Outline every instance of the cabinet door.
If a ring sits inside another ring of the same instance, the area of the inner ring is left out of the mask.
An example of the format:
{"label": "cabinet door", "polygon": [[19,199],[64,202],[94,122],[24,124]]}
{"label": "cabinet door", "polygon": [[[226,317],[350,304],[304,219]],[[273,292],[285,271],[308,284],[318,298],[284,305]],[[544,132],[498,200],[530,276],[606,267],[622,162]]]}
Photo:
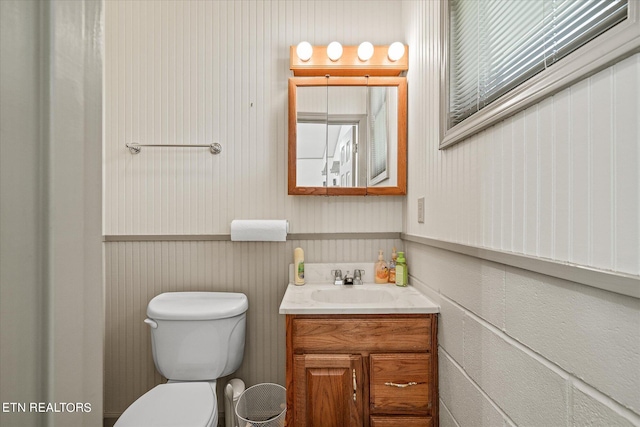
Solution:
{"label": "cabinet door", "polygon": [[295,402],[294,425],[301,427],[334,427],[361,426],[363,417],[362,390],[362,357],[358,355],[337,355],[306,354],[294,356],[294,371],[295,385],[294,396]]}

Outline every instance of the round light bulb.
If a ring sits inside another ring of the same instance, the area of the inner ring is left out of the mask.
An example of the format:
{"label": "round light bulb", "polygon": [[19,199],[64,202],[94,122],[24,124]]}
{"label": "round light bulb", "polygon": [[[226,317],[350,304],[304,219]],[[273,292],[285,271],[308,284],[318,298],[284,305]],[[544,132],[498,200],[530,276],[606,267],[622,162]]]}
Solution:
{"label": "round light bulb", "polygon": [[331,61],[336,61],[340,59],[342,55],[343,51],[343,47],[342,46],[339,42],[335,41],[332,41],[327,47],[327,54]]}
{"label": "round light bulb", "polygon": [[399,42],[394,42],[389,46],[388,51],[388,59],[394,62],[398,60],[404,56],[405,51],[405,47],[403,43]]}
{"label": "round light bulb", "polygon": [[309,42],[303,41],[297,45],[296,52],[299,59],[304,62],[308,61],[311,57],[313,52],[313,48],[311,44]]}
{"label": "round light bulb", "polygon": [[370,59],[373,55],[374,51],[374,46],[369,42],[362,42],[359,46],[357,51],[359,59],[362,61],[366,61]]}

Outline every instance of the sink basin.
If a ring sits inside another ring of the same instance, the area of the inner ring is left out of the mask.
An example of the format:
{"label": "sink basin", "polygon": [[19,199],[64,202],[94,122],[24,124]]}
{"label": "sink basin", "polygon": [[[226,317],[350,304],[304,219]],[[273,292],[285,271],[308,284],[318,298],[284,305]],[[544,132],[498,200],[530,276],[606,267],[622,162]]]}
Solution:
{"label": "sink basin", "polygon": [[413,286],[399,287],[392,284],[377,284],[365,281],[362,285],[334,285],[330,273],[332,269],[339,268],[343,271],[352,271],[358,268],[365,268],[365,277],[373,277],[373,263],[369,265],[363,264],[343,264],[339,265],[305,264],[305,279],[309,282],[303,286],[297,286],[292,283],[288,285],[279,308],[279,313],[290,315],[362,314],[435,313],[439,312],[439,307]]}
{"label": "sink basin", "polygon": [[439,313],[439,307],[412,286],[402,288],[391,284],[376,284],[366,283],[362,285],[344,286],[338,286],[331,284],[308,284],[301,287],[289,283],[278,312],[282,314],[381,314],[404,313]]}
{"label": "sink basin", "polygon": [[324,289],[314,290],[310,296],[312,300],[322,303],[339,304],[369,304],[391,302],[396,300],[396,295],[384,289],[362,289],[346,287],[338,287],[331,289]]}

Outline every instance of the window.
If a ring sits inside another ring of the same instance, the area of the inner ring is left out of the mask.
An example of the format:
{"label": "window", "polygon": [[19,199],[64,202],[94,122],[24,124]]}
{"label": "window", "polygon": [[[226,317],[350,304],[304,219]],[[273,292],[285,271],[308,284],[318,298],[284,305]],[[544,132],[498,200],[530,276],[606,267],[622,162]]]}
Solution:
{"label": "window", "polygon": [[527,107],[581,79],[639,50],[640,46],[640,31],[638,23],[638,3],[634,0],[540,0],[514,1],[490,0],[450,0],[442,36],[445,40],[443,58],[448,69],[443,75],[444,92],[441,148],[451,145]]}

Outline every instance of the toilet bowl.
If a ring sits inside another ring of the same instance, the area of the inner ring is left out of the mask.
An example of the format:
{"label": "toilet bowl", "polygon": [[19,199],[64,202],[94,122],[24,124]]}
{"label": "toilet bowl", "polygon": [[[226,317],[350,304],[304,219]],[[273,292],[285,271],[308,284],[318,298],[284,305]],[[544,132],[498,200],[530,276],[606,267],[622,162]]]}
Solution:
{"label": "toilet bowl", "polygon": [[210,292],[174,292],[157,295],[148,303],[146,323],[151,327],[152,353],[157,370],[169,381],[150,390],[129,406],[117,421],[114,427],[217,427],[218,413],[216,390],[216,380],[236,371],[243,359],[246,327],[247,296],[240,293]]}

